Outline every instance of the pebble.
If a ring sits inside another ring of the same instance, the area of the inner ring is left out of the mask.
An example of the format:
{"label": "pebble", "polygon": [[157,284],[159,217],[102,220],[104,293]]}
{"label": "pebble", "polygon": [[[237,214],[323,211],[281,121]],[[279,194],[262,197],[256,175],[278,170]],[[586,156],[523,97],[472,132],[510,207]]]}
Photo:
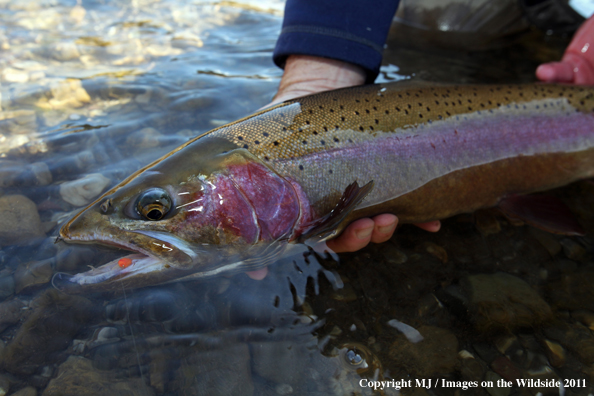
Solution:
{"label": "pebble", "polygon": [[492,210],[488,209],[486,210],[479,210],[474,213],[475,219],[475,223],[476,227],[483,236],[487,236],[496,234],[501,232],[501,225],[495,214]]}
{"label": "pebble", "polygon": [[460,283],[468,298],[468,309],[472,321],[479,332],[489,332],[508,331],[520,328],[537,326],[552,319],[552,312],[549,306],[530,285],[515,276],[504,273],[482,274],[468,276],[462,279]]}
{"label": "pebble", "polygon": [[129,135],[126,141],[126,145],[135,149],[136,150],[159,147],[161,143],[160,142],[163,135],[159,131],[151,127],[147,127],[140,130]]}
{"label": "pebble", "polygon": [[47,164],[40,162],[30,164],[26,164],[14,161],[0,160],[0,187],[10,187],[17,186],[21,187],[28,186],[43,186],[51,184],[52,180],[52,175]]}
{"label": "pebble", "polygon": [[487,371],[484,379],[487,381],[491,381],[494,385],[493,387],[489,387],[483,388],[492,396],[508,396],[511,391],[511,387],[501,387],[497,386],[497,382],[503,379],[498,375],[491,371]]}
{"label": "pebble", "polygon": [[26,386],[28,387],[23,388],[16,392],[11,395],[12,396],[37,396],[37,389],[31,386]]}
{"label": "pebble", "polygon": [[0,303],[0,333],[10,326],[16,324],[21,318],[23,314],[26,304],[19,299],[13,299],[13,300],[5,302]]}
{"label": "pebble", "polygon": [[585,364],[590,365],[594,363],[594,337],[591,331],[581,325],[558,323],[557,325],[543,329],[543,331],[547,339],[551,339],[557,342],[570,351],[577,355],[580,361]]}
{"label": "pebble", "polygon": [[64,183],[60,185],[60,194],[63,200],[73,205],[78,207],[87,205],[97,197],[110,185],[111,180],[98,173],[93,174],[89,174],[80,179]]}
{"label": "pebble", "polygon": [[10,389],[10,381],[8,377],[4,375],[0,374],[0,396],[4,396],[7,395]]}
{"label": "pebble", "polygon": [[579,321],[591,330],[594,331],[594,312],[589,311],[585,310],[578,310],[571,313],[571,316],[575,319]]}
{"label": "pebble", "polygon": [[77,79],[59,79],[50,83],[50,89],[52,96],[52,98],[48,100],[43,96],[35,105],[40,108],[48,110],[52,109],[57,110],[61,110],[73,108],[80,108],[85,104],[91,102],[91,98],[82,85],[81,81]]}
{"label": "pebble", "polygon": [[10,296],[14,293],[15,287],[15,283],[14,278],[12,274],[9,270],[2,270],[0,273],[0,300],[3,300]]}
{"label": "pebble", "polygon": [[560,241],[560,243],[562,246],[565,256],[570,259],[576,261],[583,261],[586,254],[586,250],[578,243],[573,240],[568,238],[565,238]]}
{"label": "pebble", "polygon": [[383,256],[388,263],[394,265],[400,265],[406,263],[408,259],[407,255],[401,250],[389,243],[387,243],[381,250]]}
{"label": "pebble", "polygon": [[553,257],[560,253],[562,248],[561,244],[555,236],[550,233],[541,230],[534,227],[529,227],[529,233],[541,244],[544,249],[546,249],[550,256]]}
{"label": "pebble", "polygon": [[565,351],[561,345],[553,341],[545,339],[544,341],[545,351],[548,359],[551,366],[557,368],[562,367],[565,363],[566,358]]}
{"label": "pebble", "polygon": [[29,293],[36,290],[50,282],[54,273],[54,258],[50,258],[44,260],[27,262],[19,265],[16,270],[14,275],[15,287],[15,293]]}
{"label": "pebble", "polygon": [[552,305],[558,308],[573,310],[584,310],[594,311],[594,289],[592,286],[594,283],[594,268],[592,265],[580,268],[575,272],[563,276],[560,281],[551,283],[547,285],[549,299]]}
{"label": "pebble", "polygon": [[434,243],[430,242],[425,242],[414,250],[421,251],[425,251],[439,260],[443,263],[447,263],[448,259],[448,255],[446,250],[442,247]]}
{"label": "pebble", "polygon": [[424,339],[420,342],[414,343],[410,342],[404,335],[399,334],[394,337],[395,340],[389,348],[389,355],[394,365],[399,366],[407,372],[418,376],[427,378],[442,374],[449,374],[459,365],[458,354],[458,341],[455,335],[449,330],[431,326],[422,326],[417,329]]}
{"label": "pebble", "polygon": [[145,384],[143,379],[139,378],[132,378],[120,379],[115,371],[104,371],[94,368],[91,360],[82,357],[74,356],[70,356],[66,361],[59,366],[56,378],[52,379],[42,394],[42,396],[93,396],[98,394],[119,396],[154,396],[155,392],[152,388]]}
{"label": "pebble", "polygon": [[499,356],[491,362],[490,366],[493,371],[508,381],[516,382],[516,379],[523,378],[523,374],[521,369],[517,367],[514,363],[504,356]]}
{"label": "pebble", "polygon": [[0,219],[3,219],[0,223],[0,246],[4,246],[26,242],[30,239],[44,236],[38,212],[35,203],[28,198],[22,195],[5,195],[0,197]]}

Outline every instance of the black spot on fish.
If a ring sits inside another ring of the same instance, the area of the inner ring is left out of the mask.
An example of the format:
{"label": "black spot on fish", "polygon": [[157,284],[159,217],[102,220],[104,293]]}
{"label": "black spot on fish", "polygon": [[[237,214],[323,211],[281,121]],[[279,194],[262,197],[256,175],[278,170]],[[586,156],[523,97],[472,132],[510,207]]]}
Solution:
{"label": "black spot on fish", "polygon": [[306,122],[306,125],[310,125],[310,121],[308,120],[304,121]]}
{"label": "black spot on fish", "polygon": [[330,109],[329,111],[333,113],[334,111],[334,109]]}
{"label": "black spot on fish", "polygon": [[339,106],[341,110],[345,108],[343,107],[345,106],[341,105]]}
{"label": "black spot on fish", "polygon": [[276,147],[277,145],[278,147],[279,143],[278,141],[274,141],[273,143]]}
{"label": "black spot on fish", "polygon": [[325,145],[325,141],[323,140],[322,140],[319,142],[323,145]]}
{"label": "black spot on fish", "polygon": [[536,105],[535,108],[538,109],[541,107],[538,105]]}
{"label": "black spot on fish", "polygon": [[379,124],[379,120],[377,119],[373,120],[375,121],[375,124]]}
{"label": "black spot on fish", "polygon": [[375,105],[373,108],[374,111],[377,111],[377,107]]}
{"label": "black spot on fish", "polygon": [[360,103],[360,100],[356,99],[355,101],[356,103]]}
{"label": "black spot on fish", "polygon": [[323,109],[323,106],[321,105],[317,106],[320,108],[318,109]]}
{"label": "black spot on fish", "polygon": [[408,109],[412,109],[412,108],[411,104],[407,104],[408,108]]}
{"label": "black spot on fish", "polygon": [[397,95],[399,96],[397,97],[402,98],[402,95],[400,94]]}
{"label": "black spot on fish", "polygon": [[451,114],[450,113],[446,111],[447,116],[451,116]]}
{"label": "black spot on fish", "polygon": [[325,125],[323,128],[326,133],[328,130],[328,129]]}
{"label": "black spot on fish", "polygon": [[307,141],[305,140],[304,140],[301,142],[305,145],[307,145]]}
{"label": "black spot on fish", "polygon": [[269,135],[269,133],[265,132],[263,134],[264,137],[268,137]]}
{"label": "black spot on fish", "polygon": [[472,111],[472,107],[470,106],[468,106],[468,110],[471,111]]}
{"label": "black spot on fish", "polygon": [[399,113],[401,110],[399,107],[395,107],[395,111],[396,109]]}
{"label": "black spot on fish", "polygon": [[348,139],[349,144],[350,143],[352,143],[354,142],[350,139]]}
{"label": "black spot on fish", "polygon": [[439,105],[439,101],[437,100],[435,100],[435,104],[438,105]]}
{"label": "black spot on fish", "polygon": [[429,107],[426,107],[426,109],[429,113],[431,111]]}
{"label": "black spot on fish", "polygon": [[423,118],[423,115],[419,113],[419,118]]}
{"label": "black spot on fish", "polygon": [[282,128],[283,131],[287,131],[287,128],[285,127]]}
{"label": "black spot on fish", "polygon": [[369,101],[366,97],[365,102],[369,102]]}
{"label": "black spot on fish", "polygon": [[404,113],[408,115],[408,110],[405,109],[404,111],[406,112]]}
{"label": "black spot on fish", "polygon": [[303,165],[299,165],[299,169],[301,170],[305,170],[304,169]]}
{"label": "black spot on fish", "polygon": [[472,103],[472,100],[470,99],[466,100],[469,102],[467,103]]}
{"label": "black spot on fish", "polygon": [[248,147],[248,144],[244,144],[243,148],[248,149],[249,145]]}
{"label": "black spot on fish", "polygon": [[333,138],[334,142],[339,142],[339,139],[335,137]]}
{"label": "black spot on fish", "polygon": [[309,114],[313,114],[313,110],[310,109],[309,112]]}
{"label": "black spot on fish", "polygon": [[329,170],[329,173],[332,174],[334,172],[331,170]]}
{"label": "black spot on fish", "polygon": [[345,117],[343,115],[341,118],[341,121],[345,122],[343,121],[345,121]]}
{"label": "black spot on fish", "polygon": [[485,107],[484,103],[481,103],[480,105],[483,109]]}
{"label": "black spot on fish", "polygon": [[316,131],[311,132],[314,134],[312,135],[318,135],[318,132]]}
{"label": "black spot on fish", "polygon": [[419,107],[422,107],[422,103],[418,102],[420,103],[418,103]]}
{"label": "black spot on fish", "polygon": [[261,143],[257,140],[253,142],[257,145]]}
{"label": "black spot on fish", "polygon": [[269,161],[269,157],[265,156],[264,159],[265,157],[265,161]]}
{"label": "black spot on fish", "polygon": [[438,115],[438,117],[437,115],[438,119],[442,120],[441,119],[443,118],[442,115]]}
{"label": "black spot on fish", "polygon": [[388,115],[389,114],[389,110],[385,110],[385,114]]}
{"label": "black spot on fish", "polygon": [[360,126],[359,129],[361,131],[365,130],[364,129],[363,126]]}
{"label": "black spot on fish", "polygon": [[243,137],[242,136],[238,136],[237,139],[241,141],[243,140]]}
{"label": "black spot on fish", "polygon": [[373,130],[374,130],[374,127],[373,126],[369,126],[370,129]]}
{"label": "black spot on fish", "polygon": [[367,114],[370,114],[370,111],[367,109],[365,110]]}
{"label": "black spot on fish", "polygon": [[354,112],[355,115],[359,115],[359,112],[357,111]]}

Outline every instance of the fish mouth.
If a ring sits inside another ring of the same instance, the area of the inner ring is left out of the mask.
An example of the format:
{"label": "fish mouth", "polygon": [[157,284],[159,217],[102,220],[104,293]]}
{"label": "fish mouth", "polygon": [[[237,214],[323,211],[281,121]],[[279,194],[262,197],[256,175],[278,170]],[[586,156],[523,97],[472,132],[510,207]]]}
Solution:
{"label": "fish mouth", "polygon": [[[90,270],[73,275],[64,273],[56,274],[52,282],[57,289],[68,289],[74,286],[104,285],[111,284],[117,281],[128,281],[134,278],[142,278],[146,280],[156,274],[162,275],[166,272],[177,272],[171,270],[178,269],[183,270],[196,256],[196,252],[192,250],[186,241],[166,233],[151,231],[137,230],[126,233],[136,235],[135,239],[137,243],[132,243],[122,238],[114,238],[108,234],[66,235],[62,238],[67,242],[97,243],[133,251],[133,253],[118,258]],[[143,245],[149,246],[147,250]]]}
{"label": "fish mouth", "polygon": [[111,261],[91,270],[73,275],[62,273],[56,274],[54,278],[54,285],[59,289],[63,286],[68,286],[68,284],[76,284],[82,286],[92,284],[97,284],[117,280],[123,280],[129,276],[133,276],[160,271],[171,266],[157,258],[139,253],[135,253]]}

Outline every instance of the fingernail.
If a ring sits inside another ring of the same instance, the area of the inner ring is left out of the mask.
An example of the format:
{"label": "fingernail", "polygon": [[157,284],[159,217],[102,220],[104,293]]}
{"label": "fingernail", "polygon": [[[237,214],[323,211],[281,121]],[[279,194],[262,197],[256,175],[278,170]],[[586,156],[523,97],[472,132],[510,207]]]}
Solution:
{"label": "fingernail", "polygon": [[394,227],[394,224],[391,225],[378,227],[377,230],[379,233],[386,234],[393,231]]}
{"label": "fingernail", "polygon": [[359,230],[356,233],[357,238],[361,239],[365,239],[371,236],[373,229],[373,227],[365,229]]}

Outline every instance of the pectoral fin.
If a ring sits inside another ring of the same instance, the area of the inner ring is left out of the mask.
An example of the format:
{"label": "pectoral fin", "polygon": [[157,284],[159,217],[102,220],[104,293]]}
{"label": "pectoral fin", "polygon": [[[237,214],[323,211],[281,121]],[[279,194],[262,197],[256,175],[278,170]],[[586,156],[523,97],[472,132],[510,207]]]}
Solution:
{"label": "pectoral fin", "polygon": [[340,200],[334,209],[324,216],[311,223],[308,230],[299,238],[299,243],[314,238],[316,242],[321,242],[329,239],[335,236],[338,232],[338,228],[341,223],[361,202],[372,190],[374,185],[373,180],[362,187],[355,181],[346,188]]}
{"label": "pectoral fin", "polygon": [[584,235],[585,233],[583,229],[573,214],[561,200],[553,196],[541,195],[515,195],[506,198],[499,203],[498,207],[506,217],[513,219],[519,219],[530,225],[555,234],[574,235]]}

